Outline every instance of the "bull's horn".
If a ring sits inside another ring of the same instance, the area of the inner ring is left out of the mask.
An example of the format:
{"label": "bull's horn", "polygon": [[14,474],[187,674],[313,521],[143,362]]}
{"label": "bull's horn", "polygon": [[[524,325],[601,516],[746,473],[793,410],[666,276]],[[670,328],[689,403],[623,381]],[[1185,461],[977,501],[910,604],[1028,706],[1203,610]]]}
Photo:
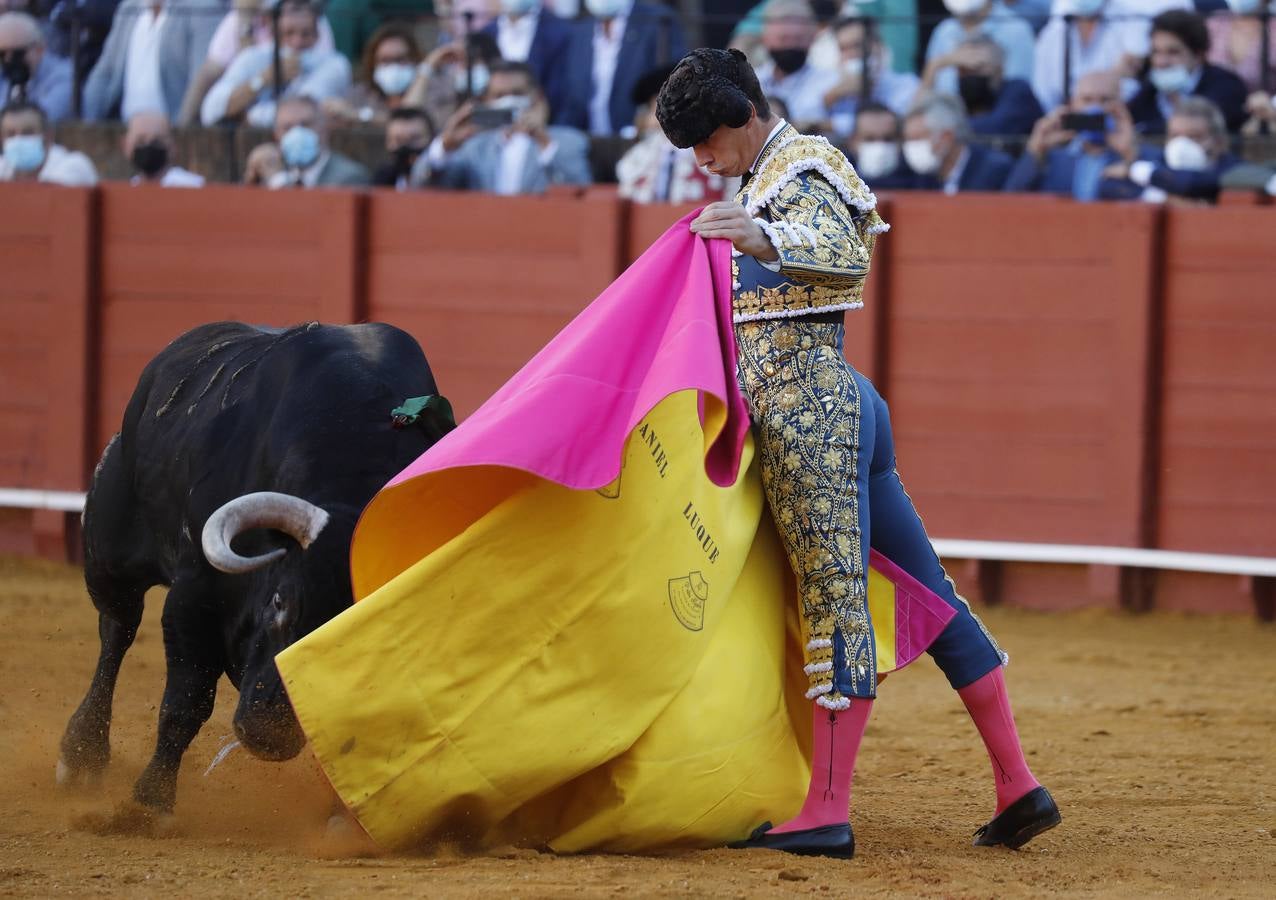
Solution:
{"label": "bull's horn", "polygon": [[243,574],[265,566],[285,555],[287,551],[281,548],[259,556],[245,557],[238,554],[230,547],[234,538],[245,531],[255,528],[270,528],[289,534],[305,549],[316,539],[329,520],[328,512],[296,496],[274,492],[257,492],[238,497],[224,504],[209,517],[202,532],[202,547],[209,563],[221,571],[232,574]]}

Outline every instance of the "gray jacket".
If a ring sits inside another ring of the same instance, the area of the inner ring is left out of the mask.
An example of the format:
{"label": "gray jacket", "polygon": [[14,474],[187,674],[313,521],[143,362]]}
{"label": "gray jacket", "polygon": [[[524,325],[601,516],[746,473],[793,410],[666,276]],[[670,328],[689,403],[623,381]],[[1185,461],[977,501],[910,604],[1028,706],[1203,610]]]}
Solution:
{"label": "gray jacket", "polygon": [[330,153],[329,157],[319,172],[316,181],[316,186],[366,186],[370,184],[371,180],[370,174],[366,167],[355,161],[336,153]]}
{"label": "gray jacket", "polygon": [[[423,154],[413,169],[412,183],[417,186],[430,185],[453,189],[495,192],[502,154],[500,129],[494,129],[476,134],[449,156],[441,169],[432,172],[429,154]],[[562,126],[548,126],[548,134],[558,148],[548,165],[542,165],[535,147],[527,155],[519,187],[520,194],[543,194],[551,184],[586,185],[591,183],[588,137],[576,129]]]}
{"label": "gray jacket", "polygon": [[[160,82],[169,118],[176,120],[186,90],[205,60],[209,43],[225,12],[225,4],[217,0],[175,0],[167,5],[160,41]],[[117,117],[122,103],[127,59],[134,26],[138,18],[149,7],[149,0],[123,0],[117,11],[101,55],[85,83],[82,106],[84,118],[94,120]]]}

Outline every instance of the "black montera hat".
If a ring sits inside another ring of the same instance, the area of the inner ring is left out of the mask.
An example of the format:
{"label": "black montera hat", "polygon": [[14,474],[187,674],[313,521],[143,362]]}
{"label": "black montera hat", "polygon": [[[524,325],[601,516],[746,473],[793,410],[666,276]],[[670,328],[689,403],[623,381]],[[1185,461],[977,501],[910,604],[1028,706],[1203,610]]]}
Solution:
{"label": "black montera hat", "polygon": [[[741,127],[749,121],[753,107],[757,106],[759,115],[765,117],[769,115],[756,75],[743,53],[736,50],[701,48],[690,52],[680,61],[663,85],[657,99],[656,115],[665,134],[676,147],[687,148],[703,142],[720,126]],[[749,95],[758,98],[757,102],[751,100]]]}

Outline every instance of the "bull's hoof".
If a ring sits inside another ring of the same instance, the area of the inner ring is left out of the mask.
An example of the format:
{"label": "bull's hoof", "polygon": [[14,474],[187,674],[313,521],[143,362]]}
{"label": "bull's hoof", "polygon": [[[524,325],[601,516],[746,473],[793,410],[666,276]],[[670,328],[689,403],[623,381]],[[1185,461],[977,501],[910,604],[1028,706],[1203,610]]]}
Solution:
{"label": "bull's hoof", "polygon": [[73,789],[84,788],[95,789],[100,787],[104,776],[104,768],[92,768],[74,767],[66,762],[65,758],[59,757],[56,767],[55,774],[56,784],[60,787],[66,789]]}
{"label": "bull's hoof", "polygon": [[92,812],[83,814],[72,820],[74,829],[98,835],[120,835],[159,838],[171,837],[177,834],[177,825],[175,817],[171,812],[160,811],[130,800],[122,802],[109,812]]}

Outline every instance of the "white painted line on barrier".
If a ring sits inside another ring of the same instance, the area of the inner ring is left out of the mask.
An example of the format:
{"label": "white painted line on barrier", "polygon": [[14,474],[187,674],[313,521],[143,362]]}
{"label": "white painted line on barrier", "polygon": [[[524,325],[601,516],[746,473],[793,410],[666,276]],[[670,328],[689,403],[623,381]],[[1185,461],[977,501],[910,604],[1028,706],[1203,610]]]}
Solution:
{"label": "white painted line on barrier", "polygon": [[[1223,574],[1276,577],[1276,559],[1134,548],[941,539],[931,541],[940,557],[998,561],[1089,565],[1093,564]],[[71,512],[82,512],[85,498],[84,493],[25,489],[0,488],[0,508],[44,509]]]}

